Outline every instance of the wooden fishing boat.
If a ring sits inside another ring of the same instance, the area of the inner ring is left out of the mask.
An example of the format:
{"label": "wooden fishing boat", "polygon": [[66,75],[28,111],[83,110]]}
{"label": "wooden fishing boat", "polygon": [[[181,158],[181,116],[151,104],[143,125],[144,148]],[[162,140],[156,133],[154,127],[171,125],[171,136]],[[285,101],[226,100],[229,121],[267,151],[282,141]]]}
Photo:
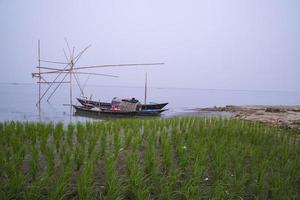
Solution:
{"label": "wooden fishing boat", "polygon": [[158,116],[163,112],[167,110],[168,109],[164,109],[146,110],[137,110],[131,111],[121,110],[105,109],[98,107],[94,107],[92,108],[84,106],[79,106],[73,105],[76,111],[75,114],[82,114],[92,116],[104,117],[107,116]]}
{"label": "wooden fishing boat", "polygon": [[[89,107],[94,107],[92,106],[103,108],[109,108],[111,107],[111,103],[98,101],[89,100],[87,99],[77,98],[78,102],[84,106]],[[149,104],[141,104],[141,109],[144,110],[155,110],[162,109],[169,103],[151,103]]]}

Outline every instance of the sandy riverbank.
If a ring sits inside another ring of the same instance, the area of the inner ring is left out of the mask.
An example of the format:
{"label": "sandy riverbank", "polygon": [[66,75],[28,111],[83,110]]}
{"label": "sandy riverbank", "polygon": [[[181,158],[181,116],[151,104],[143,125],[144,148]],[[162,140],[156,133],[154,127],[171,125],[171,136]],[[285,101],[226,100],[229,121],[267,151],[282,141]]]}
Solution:
{"label": "sandy riverbank", "polygon": [[201,108],[195,110],[202,112],[229,112],[233,113],[233,117],[234,117],[246,120],[255,121],[276,125],[277,126],[300,129],[300,106],[275,106],[257,105],[253,105],[237,106],[230,105],[223,107]]}

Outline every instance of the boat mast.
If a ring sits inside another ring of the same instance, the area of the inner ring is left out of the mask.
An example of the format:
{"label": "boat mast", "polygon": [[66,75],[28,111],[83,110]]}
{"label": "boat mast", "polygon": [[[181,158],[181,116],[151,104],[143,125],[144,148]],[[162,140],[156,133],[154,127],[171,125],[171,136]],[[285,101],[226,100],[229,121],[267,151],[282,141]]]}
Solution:
{"label": "boat mast", "polygon": [[147,71],[145,74],[145,89],[144,100],[144,104],[148,103],[147,102]]}

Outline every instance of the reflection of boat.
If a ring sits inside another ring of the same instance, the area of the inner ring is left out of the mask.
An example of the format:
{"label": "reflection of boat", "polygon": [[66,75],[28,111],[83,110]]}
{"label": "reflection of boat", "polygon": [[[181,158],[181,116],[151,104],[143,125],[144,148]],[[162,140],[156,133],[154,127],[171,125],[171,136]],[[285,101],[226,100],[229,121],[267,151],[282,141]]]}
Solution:
{"label": "reflection of boat", "polygon": [[114,110],[110,108],[106,109],[95,107],[79,106],[73,105],[74,109],[75,107],[76,112],[75,114],[84,114],[88,115],[101,117],[104,116],[158,116],[163,112],[167,110],[168,109],[164,109],[146,110]]}
{"label": "reflection of boat", "polygon": [[[86,99],[78,98],[77,99],[83,106],[90,107],[94,107],[107,108],[107,109],[111,108],[111,103],[105,102],[95,101]],[[149,104],[141,104],[141,109],[144,110],[155,110],[164,108],[168,103],[151,103]]]}

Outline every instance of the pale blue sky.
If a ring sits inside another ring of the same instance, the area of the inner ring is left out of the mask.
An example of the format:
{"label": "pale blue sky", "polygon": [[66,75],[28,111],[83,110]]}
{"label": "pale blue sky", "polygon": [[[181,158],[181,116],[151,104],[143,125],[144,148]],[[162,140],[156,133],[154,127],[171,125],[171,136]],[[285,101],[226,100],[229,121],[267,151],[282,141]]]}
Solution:
{"label": "pale blue sky", "polygon": [[[119,79],[104,77],[92,77],[88,80],[90,84],[111,85],[143,86],[145,70],[149,73],[149,86],[167,87],[262,90],[294,90],[299,91],[300,73],[300,0],[188,0],[184,1],[168,0],[102,0],[86,1],[70,0],[66,1],[58,0],[29,0],[25,1],[7,0],[0,0],[0,82],[34,82],[30,75],[37,63],[37,40],[41,39],[41,53],[43,59],[64,60],[62,48],[66,48],[64,37],[68,38],[70,44],[78,50],[89,44],[93,45],[82,58],[78,64],[83,65],[155,62],[166,62],[163,67],[154,67],[98,69],[93,72],[121,75]],[[80,81],[84,82],[86,77],[82,76]]]}

